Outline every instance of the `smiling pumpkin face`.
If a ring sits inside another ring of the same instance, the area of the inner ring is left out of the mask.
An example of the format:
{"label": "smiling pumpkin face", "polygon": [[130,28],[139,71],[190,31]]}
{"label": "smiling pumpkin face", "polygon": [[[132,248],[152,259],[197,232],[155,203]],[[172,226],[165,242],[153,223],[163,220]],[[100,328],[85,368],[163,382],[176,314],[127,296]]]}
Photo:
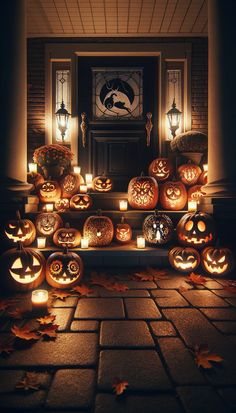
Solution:
{"label": "smiling pumpkin face", "polygon": [[54,202],[61,197],[61,189],[58,183],[55,181],[53,181],[49,180],[44,182],[38,186],[38,195],[41,202],[45,203],[49,203]]}
{"label": "smiling pumpkin face", "polygon": [[183,216],[180,220],[176,228],[179,242],[183,245],[189,246],[193,246],[198,249],[202,249],[206,246],[210,245],[214,242],[216,235],[215,225],[212,217],[208,214],[201,212],[197,212],[195,213],[188,213]]}
{"label": "smiling pumpkin face", "polygon": [[93,190],[99,192],[109,192],[112,190],[113,186],[113,182],[111,179],[111,178],[104,176],[98,176],[93,179]]}
{"label": "smiling pumpkin face", "polygon": [[83,264],[82,260],[78,254],[71,252],[63,251],[65,252],[57,252],[50,255],[47,261],[46,266],[46,279],[49,284],[54,287],[61,289],[66,289],[71,287],[77,284],[81,279],[83,275]]}
{"label": "smiling pumpkin face", "polygon": [[15,243],[20,241],[24,245],[26,246],[31,244],[35,239],[36,235],[36,230],[34,225],[33,222],[27,219],[21,219],[20,215],[19,213],[16,220],[12,220],[8,221],[5,225],[5,233],[8,238],[9,239]]}
{"label": "smiling pumpkin face", "polygon": [[162,182],[165,181],[171,177],[173,173],[173,166],[171,162],[168,158],[158,158],[154,160],[150,163],[149,170],[149,175],[155,178],[158,182]]}
{"label": "smiling pumpkin face", "polygon": [[81,236],[80,232],[75,228],[70,228],[70,224],[69,226],[68,222],[65,226],[65,228],[61,228],[56,231],[53,236],[53,242],[57,245],[63,247],[74,248],[78,246],[80,244]]}
{"label": "smiling pumpkin face", "polygon": [[206,247],[202,252],[202,265],[205,270],[210,274],[217,276],[222,276],[228,274],[234,267],[234,260],[233,255],[230,249],[226,248],[222,248]]}
{"label": "smiling pumpkin face", "polygon": [[92,198],[87,194],[77,194],[73,196],[70,201],[70,205],[71,209],[76,210],[85,210],[89,209],[92,205]]}
{"label": "smiling pumpkin face", "polygon": [[193,248],[189,247],[185,248],[179,247],[173,247],[169,252],[169,261],[172,267],[177,270],[184,273],[188,273],[195,270],[199,265],[200,263],[200,256],[198,252],[198,251]]}
{"label": "smiling pumpkin face", "polygon": [[58,214],[54,213],[42,213],[38,215],[36,219],[35,224],[37,231],[40,235],[47,236],[51,236],[55,231],[61,227],[62,227],[63,223],[61,218]]}
{"label": "smiling pumpkin face", "polygon": [[179,210],[183,209],[187,201],[187,192],[183,183],[179,181],[168,181],[161,185],[160,190],[160,202],[163,209],[170,210]]}

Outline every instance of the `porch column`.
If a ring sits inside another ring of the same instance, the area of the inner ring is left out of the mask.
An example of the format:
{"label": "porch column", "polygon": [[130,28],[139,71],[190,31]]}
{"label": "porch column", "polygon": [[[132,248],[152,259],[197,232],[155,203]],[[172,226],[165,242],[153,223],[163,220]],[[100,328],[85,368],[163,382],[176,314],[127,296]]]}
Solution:
{"label": "porch column", "polygon": [[26,57],[26,7],[25,0],[13,0],[1,2],[0,47],[1,64],[0,67],[0,97],[1,101],[0,110],[0,186],[1,198],[0,203],[2,203],[4,193],[14,195],[22,193],[30,189],[30,185],[26,183],[27,163],[27,130],[26,126],[27,106],[27,80]]}

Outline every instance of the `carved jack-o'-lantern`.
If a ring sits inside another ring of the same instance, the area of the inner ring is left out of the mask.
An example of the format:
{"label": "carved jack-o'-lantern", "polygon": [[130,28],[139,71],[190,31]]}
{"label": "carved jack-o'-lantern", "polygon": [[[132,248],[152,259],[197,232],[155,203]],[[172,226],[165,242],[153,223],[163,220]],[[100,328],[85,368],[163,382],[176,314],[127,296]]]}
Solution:
{"label": "carved jack-o'-lantern", "polygon": [[18,210],[16,214],[16,218],[17,219],[8,221],[5,225],[5,233],[8,238],[9,239],[15,243],[21,241],[24,246],[28,246],[28,245],[32,244],[35,239],[36,235],[36,230],[34,225],[33,222],[27,219],[21,219],[21,217],[19,212]]}
{"label": "carved jack-o'-lantern", "polygon": [[43,255],[38,251],[32,248],[25,248],[19,243],[18,248],[9,250],[3,253],[1,257],[0,256],[2,274],[1,275],[1,279],[2,285],[5,288],[16,291],[27,291],[34,288],[38,287],[42,283],[44,279],[44,267],[45,261]]}
{"label": "carved jack-o'-lantern", "polygon": [[155,178],[158,182],[162,182],[165,181],[171,177],[173,173],[173,166],[169,158],[158,158],[154,160],[150,163],[149,170],[149,175]]}
{"label": "carved jack-o'-lantern", "polygon": [[79,191],[79,189],[80,185],[84,183],[84,179],[83,178],[80,174],[76,174],[71,172],[63,177],[61,181],[62,197],[66,198],[70,198]]}
{"label": "carved jack-o'-lantern", "polygon": [[184,273],[188,273],[193,271],[199,266],[200,262],[200,256],[197,250],[191,247],[187,247],[185,248],[177,246],[178,247],[173,247],[169,252],[169,261],[172,267],[177,270]]}
{"label": "carved jack-o'-lantern", "polygon": [[200,176],[198,180],[198,183],[202,185],[206,185],[208,180],[208,171],[203,171]]}
{"label": "carved jack-o'-lantern", "polygon": [[58,214],[54,213],[42,213],[37,216],[35,223],[36,228],[38,233],[44,236],[49,236],[53,235],[56,230],[63,226],[63,222],[61,218]]}
{"label": "carved jack-o'-lantern", "polygon": [[169,181],[164,183],[163,183],[160,188],[160,203],[163,209],[170,210],[179,210],[183,209],[187,201],[187,193],[186,189],[184,185],[181,181]]}
{"label": "carved jack-o'-lantern", "polygon": [[112,179],[104,175],[100,175],[102,176],[98,176],[93,179],[93,190],[99,192],[110,192],[113,188],[113,183]]}
{"label": "carved jack-o'-lantern", "polygon": [[204,192],[202,190],[202,186],[200,185],[195,185],[191,187],[190,187],[188,191],[188,200],[195,201],[199,204],[200,200],[204,195]]}
{"label": "carved jack-o'-lantern", "polygon": [[124,243],[128,243],[131,241],[132,237],[132,230],[131,226],[127,223],[126,224],[125,220],[123,216],[121,219],[121,222],[116,225],[115,230],[115,238],[117,242],[124,244]]}
{"label": "carved jack-o'-lantern", "polygon": [[49,203],[54,202],[61,197],[61,189],[59,184],[55,181],[48,180],[38,186],[38,192],[39,200],[44,203]]}
{"label": "carved jack-o'-lantern", "polygon": [[68,210],[70,206],[70,202],[69,199],[65,198],[61,198],[57,200],[54,205],[56,210],[60,212],[64,212]]}
{"label": "carved jack-o'-lantern", "polygon": [[75,194],[70,200],[70,208],[74,210],[86,210],[92,207],[92,199],[90,195],[86,194]]}
{"label": "carved jack-o'-lantern", "polygon": [[114,229],[112,221],[109,217],[100,215],[100,211],[97,215],[91,216],[87,218],[84,224],[83,233],[85,238],[88,238],[89,242],[89,246],[95,247],[99,247],[108,246],[111,242],[113,238],[114,233]]}
{"label": "carved jack-o'-lantern", "polygon": [[56,252],[50,255],[47,260],[46,265],[46,279],[48,284],[59,289],[65,289],[70,288],[80,282],[83,275],[83,262],[80,256],[73,252],[68,252],[65,248],[64,252]]}
{"label": "carved jack-o'-lantern", "polygon": [[44,181],[44,177],[40,174],[36,172],[28,172],[27,175],[27,182],[33,185],[33,188],[31,189],[31,193],[35,193],[37,190],[39,185],[41,185]]}
{"label": "carved jack-o'-lantern", "polygon": [[69,223],[65,223],[65,228],[60,228],[54,233],[53,238],[53,242],[58,246],[64,247],[73,248],[77,247],[80,243],[81,239],[81,235],[79,231],[78,230],[74,228],[70,228],[70,227]]}
{"label": "carved jack-o'-lantern", "polygon": [[210,274],[217,276],[222,276],[228,274],[234,267],[234,260],[233,255],[230,249],[226,248],[225,248],[206,247],[202,252],[201,257],[201,262],[204,269]]}
{"label": "carved jack-o'-lantern", "polygon": [[155,213],[147,216],[144,221],[143,224],[143,234],[146,241],[151,244],[158,245],[164,244],[168,242],[169,242],[172,237],[173,233],[173,224],[171,219],[166,215],[155,211]]}
{"label": "carved jack-o'-lantern", "polygon": [[210,245],[214,242],[216,235],[215,225],[213,219],[209,214],[201,212],[197,212],[193,213],[188,213],[183,216],[180,220],[176,228],[179,242],[184,245],[189,246],[189,245],[193,246],[198,249],[202,249],[206,246]]}
{"label": "carved jack-o'-lantern", "polygon": [[131,207],[137,209],[142,209],[146,210],[150,209],[154,209],[157,203],[158,199],[158,185],[156,181],[153,177],[147,176],[141,176],[133,178],[129,183],[128,188],[128,201]]}
{"label": "carved jack-o'-lantern", "polygon": [[178,168],[178,174],[182,182],[186,185],[192,185],[196,184],[201,174],[201,168],[197,165],[191,163],[191,160],[189,163],[182,165]]}

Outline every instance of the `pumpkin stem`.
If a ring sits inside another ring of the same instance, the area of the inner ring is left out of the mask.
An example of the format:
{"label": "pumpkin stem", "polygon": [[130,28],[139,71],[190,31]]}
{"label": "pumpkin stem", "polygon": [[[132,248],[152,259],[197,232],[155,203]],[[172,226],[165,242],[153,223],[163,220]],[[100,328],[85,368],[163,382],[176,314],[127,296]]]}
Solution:
{"label": "pumpkin stem", "polygon": [[123,215],[121,218],[121,224],[124,224],[125,222],[125,217]]}
{"label": "pumpkin stem", "polygon": [[21,217],[20,212],[18,209],[16,212],[16,216],[17,220],[21,220]]}
{"label": "pumpkin stem", "polygon": [[21,241],[17,241],[17,250],[22,251],[23,249],[23,245]]}
{"label": "pumpkin stem", "polygon": [[65,228],[69,229],[70,227],[70,223],[67,222],[65,225]]}
{"label": "pumpkin stem", "polygon": [[141,171],[141,172],[140,176],[143,177],[144,175],[144,171]]}

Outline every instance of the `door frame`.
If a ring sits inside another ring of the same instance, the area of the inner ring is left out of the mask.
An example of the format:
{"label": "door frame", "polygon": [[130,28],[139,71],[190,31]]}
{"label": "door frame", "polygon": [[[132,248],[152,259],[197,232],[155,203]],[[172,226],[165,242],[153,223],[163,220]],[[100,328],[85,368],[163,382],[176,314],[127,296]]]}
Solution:
{"label": "door frame", "polygon": [[166,66],[168,62],[183,62],[184,66],[184,120],[183,131],[191,130],[191,43],[150,43],[150,39],[145,39],[140,43],[134,42],[130,38],[128,44],[125,38],[125,43],[121,43],[119,38],[119,43],[113,39],[108,44],[108,38],[105,43],[94,43],[94,38],[92,43],[65,43],[50,43],[45,45],[45,143],[49,145],[52,141],[53,126],[52,117],[54,112],[52,105],[52,66],[53,62],[69,62],[71,70],[71,148],[75,156],[72,164],[77,164],[78,160],[78,140],[81,136],[78,119],[79,112],[78,103],[78,59],[85,56],[108,57],[118,56],[147,57],[158,57],[157,79],[158,79],[157,85],[158,105],[156,114],[158,121],[157,127],[158,131],[157,153],[162,157],[165,153],[166,119],[165,111],[166,105],[166,98],[165,94],[166,86]]}

